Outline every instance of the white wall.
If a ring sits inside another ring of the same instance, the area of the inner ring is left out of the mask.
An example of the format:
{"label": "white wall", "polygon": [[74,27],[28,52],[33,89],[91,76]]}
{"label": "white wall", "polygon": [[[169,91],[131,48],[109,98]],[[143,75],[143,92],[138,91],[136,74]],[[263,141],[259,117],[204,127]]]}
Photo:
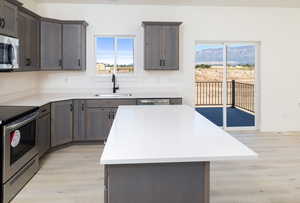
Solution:
{"label": "white wall", "polygon": [[[9,96],[10,96],[10,98],[15,95],[21,95],[19,94],[26,95],[30,94],[33,92],[37,91],[39,85],[38,74],[38,73],[29,72],[27,73],[0,73],[0,89],[1,87],[0,96],[0,100],[3,101]],[[36,9],[37,4],[32,0],[23,0],[20,2],[24,3],[24,6],[29,9],[34,10]]]}
{"label": "white wall", "polygon": [[35,0],[19,0],[19,2],[23,3],[24,7],[32,11],[36,12],[37,10],[37,2],[36,4]]}
{"label": "white wall", "polygon": [[[122,79],[121,88],[147,91],[170,91],[175,90],[183,95],[186,103],[192,105],[194,101],[193,85],[194,79],[194,46],[196,40],[261,41],[261,65],[260,69],[261,87],[261,131],[300,131],[300,90],[300,69],[298,64],[300,41],[300,29],[299,25],[300,9],[260,8],[237,8],[173,6],[152,6],[77,4],[39,4],[38,9],[44,16],[65,19],[84,19],[89,23],[87,39],[87,48],[88,68],[86,73],[42,73],[43,82],[41,84],[43,90],[67,88],[101,88],[109,86],[109,78],[103,83],[104,79],[95,77],[94,35],[109,34],[133,34],[137,36],[138,44],[138,59],[136,76],[128,79]],[[142,70],[142,30],[141,21],[182,21],[181,34],[181,68],[179,72],[146,72]]]}

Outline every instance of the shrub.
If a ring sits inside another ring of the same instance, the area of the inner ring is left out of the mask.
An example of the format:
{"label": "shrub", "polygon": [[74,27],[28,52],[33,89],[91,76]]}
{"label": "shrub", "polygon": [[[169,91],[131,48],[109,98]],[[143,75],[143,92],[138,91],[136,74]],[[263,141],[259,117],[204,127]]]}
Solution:
{"label": "shrub", "polygon": [[211,68],[211,65],[203,64],[197,64],[195,67],[196,69],[201,68],[206,69]]}

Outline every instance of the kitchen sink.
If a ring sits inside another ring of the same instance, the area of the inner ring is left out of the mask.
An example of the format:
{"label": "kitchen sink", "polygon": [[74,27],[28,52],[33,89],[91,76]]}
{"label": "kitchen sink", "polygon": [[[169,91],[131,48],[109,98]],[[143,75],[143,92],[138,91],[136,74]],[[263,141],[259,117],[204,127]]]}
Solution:
{"label": "kitchen sink", "polygon": [[107,94],[96,94],[93,96],[100,97],[129,97],[133,95],[130,93],[109,93]]}

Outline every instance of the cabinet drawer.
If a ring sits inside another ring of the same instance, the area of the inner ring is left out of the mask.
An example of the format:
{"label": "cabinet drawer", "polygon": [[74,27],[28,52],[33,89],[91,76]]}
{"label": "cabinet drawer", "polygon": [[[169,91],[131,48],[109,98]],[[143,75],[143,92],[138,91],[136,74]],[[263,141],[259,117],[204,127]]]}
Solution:
{"label": "cabinet drawer", "polygon": [[99,99],[97,100],[88,100],[87,99],[86,104],[88,108],[93,108],[110,107],[117,107],[121,105],[136,105],[136,100],[134,99],[109,99],[101,100],[103,99]]}
{"label": "cabinet drawer", "polygon": [[41,108],[40,106],[40,117],[49,113],[50,113],[50,108],[51,110],[50,104],[45,104],[47,105],[43,105]]}

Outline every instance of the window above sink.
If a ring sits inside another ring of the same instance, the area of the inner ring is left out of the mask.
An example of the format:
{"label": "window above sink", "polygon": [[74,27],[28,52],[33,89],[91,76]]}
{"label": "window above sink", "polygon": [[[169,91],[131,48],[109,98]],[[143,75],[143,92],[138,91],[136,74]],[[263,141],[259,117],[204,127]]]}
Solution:
{"label": "window above sink", "polygon": [[123,73],[132,74],[135,68],[134,58],[135,46],[135,36],[96,36],[95,42],[96,42],[95,48],[96,62],[96,75],[106,75],[114,73],[123,74]]}

